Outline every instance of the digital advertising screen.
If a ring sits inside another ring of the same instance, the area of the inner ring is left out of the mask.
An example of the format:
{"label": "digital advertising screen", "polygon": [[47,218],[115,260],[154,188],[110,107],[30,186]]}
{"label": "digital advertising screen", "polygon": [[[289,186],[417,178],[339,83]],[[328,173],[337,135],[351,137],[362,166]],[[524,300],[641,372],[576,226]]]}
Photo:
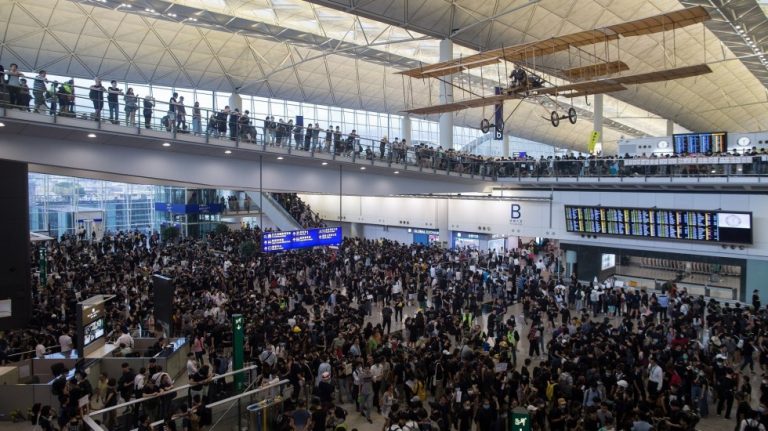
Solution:
{"label": "digital advertising screen", "polygon": [[601,265],[601,270],[607,270],[616,266],[616,255],[614,254],[609,254],[605,253],[607,254],[602,254]]}
{"label": "digital advertising screen", "polygon": [[90,323],[84,326],[84,347],[92,343],[97,340],[105,334],[105,319],[101,318]]}
{"label": "digital advertising screen", "polygon": [[752,244],[752,213],[702,210],[685,210],[671,209],[570,206],[565,205],[566,228],[568,232],[645,238],[650,239],[663,239],[736,244]]}
{"label": "digital advertising screen", "polygon": [[330,227],[328,228],[306,229],[302,230],[271,232],[264,232],[262,240],[262,252],[275,252],[314,247],[317,246],[328,246],[341,244],[343,238],[341,227]]}

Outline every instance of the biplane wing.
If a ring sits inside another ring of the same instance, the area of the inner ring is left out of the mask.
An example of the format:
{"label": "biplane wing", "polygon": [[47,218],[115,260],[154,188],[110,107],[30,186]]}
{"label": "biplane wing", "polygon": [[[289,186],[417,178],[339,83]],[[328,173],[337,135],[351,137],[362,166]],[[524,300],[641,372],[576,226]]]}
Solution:
{"label": "biplane wing", "polygon": [[[651,34],[685,27],[711,19],[708,13],[701,5],[637,20],[552,38],[484,52],[459,59],[434,64],[404,71],[398,73],[415,78],[433,78],[458,73],[464,70],[495,64],[502,60],[513,62],[522,62],[531,58],[554,54],[572,48],[615,40],[620,37],[626,37]],[[608,72],[611,68],[607,66],[604,71]],[[594,69],[591,76],[597,76]]]}
{"label": "biplane wing", "polygon": [[402,112],[418,115],[428,115],[459,111],[465,109],[494,105],[507,100],[541,96],[553,96],[576,97],[621,91],[626,89],[625,85],[632,85],[673,80],[696,76],[713,72],[707,64],[697,65],[631,75],[622,77],[601,79],[556,86],[528,89],[513,90],[511,93],[486,97],[465,100],[446,104],[429,106],[407,110]]}

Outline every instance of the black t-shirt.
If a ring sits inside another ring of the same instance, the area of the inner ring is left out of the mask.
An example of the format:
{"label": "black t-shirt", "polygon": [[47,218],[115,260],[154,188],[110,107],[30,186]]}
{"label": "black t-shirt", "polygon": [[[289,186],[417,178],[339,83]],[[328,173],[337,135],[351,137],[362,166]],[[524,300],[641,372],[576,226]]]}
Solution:
{"label": "black t-shirt", "polygon": [[327,414],[325,410],[321,408],[316,408],[312,413],[313,431],[325,431],[326,425]]}
{"label": "black t-shirt", "polygon": [[102,100],[103,102],[103,94],[106,89],[102,86],[101,85],[97,86],[96,85],[92,86],[89,92],[89,98],[92,100]]}
{"label": "black t-shirt", "polygon": [[107,100],[110,102],[118,102],[118,97],[120,90],[118,87],[110,87],[108,88],[109,92],[107,96]]}

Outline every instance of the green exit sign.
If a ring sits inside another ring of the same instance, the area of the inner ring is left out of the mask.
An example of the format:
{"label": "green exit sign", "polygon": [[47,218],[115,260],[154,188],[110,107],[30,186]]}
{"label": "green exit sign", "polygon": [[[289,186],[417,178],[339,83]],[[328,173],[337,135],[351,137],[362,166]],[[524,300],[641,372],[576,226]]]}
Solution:
{"label": "green exit sign", "polygon": [[530,422],[530,417],[528,413],[525,409],[521,408],[516,408],[511,411],[511,417],[509,429],[511,431],[530,431],[531,427]]}

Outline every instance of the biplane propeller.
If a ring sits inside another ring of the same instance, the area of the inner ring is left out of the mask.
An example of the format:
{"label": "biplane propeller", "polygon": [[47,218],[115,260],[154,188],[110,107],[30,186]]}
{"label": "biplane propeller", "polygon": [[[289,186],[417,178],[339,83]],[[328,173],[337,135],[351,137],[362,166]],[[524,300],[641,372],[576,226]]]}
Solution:
{"label": "biplane propeller", "polygon": [[[488,51],[462,58],[419,67],[397,73],[413,78],[435,78],[443,81],[442,77],[492,65],[499,67],[504,62],[515,64],[515,71],[510,76],[515,84],[499,83],[504,86],[500,93],[441,104],[405,110],[408,114],[427,115],[454,112],[466,109],[502,104],[507,100],[519,100],[532,99],[546,108],[545,101],[558,107],[546,118],[556,128],[566,118],[572,125],[577,122],[577,111],[573,106],[565,108],[556,100],[560,97],[572,98],[627,90],[626,86],[674,80],[697,76],[713,72],[707,64],[701,64],[620,76],[621,72],[629,71],[629,66],[620,60],[601,59],[595,53],[596,63],[567,69],[551,68],[536,67],[534,59],[577,48],[578,52],[586,52],[580,47],[602,43],[606,43],[628,37],[646,35],[677,29],[710,20],[710,16],[703,7],[697,6],[637,20],[538,41]],[[483,119],[479,127],[485,134],[492,128],[503,129],[503,124],[493,124],[487,119]],[[543,72],[563,82],[558,84],[540,78]],[[447,81],[450,85],[466,90],[462,87]],[[523,71],[515,77],[517,70]]]}

